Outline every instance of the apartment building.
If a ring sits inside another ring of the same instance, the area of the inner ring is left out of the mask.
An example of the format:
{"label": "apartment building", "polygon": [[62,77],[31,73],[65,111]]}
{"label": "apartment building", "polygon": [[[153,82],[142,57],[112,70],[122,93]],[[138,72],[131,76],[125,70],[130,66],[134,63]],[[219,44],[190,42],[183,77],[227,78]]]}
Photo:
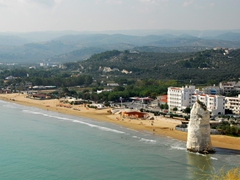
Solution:
{"label": "apartment building", "polygon": [[240,81],[237,82],[233,81],[231,82],[223,82],[219,83],[219,86],[223,93],[228,94],[228,93],[232,93],[237,92],[235,93],[240,93]]}
{"label": "apartment building", "polygon": [[208,86],[203,88],[202,89],[203,94],[205,94],[218,95],[222,94],[222,91],[220,87],[218,86]]}
{"label": "apartment building", "polygon": [[169,87],[168,89],[168,93],[167,95],[169,110],[171,110],[176,107],[178,110],[182,110],[191,105],[192,98],[191,98],[195,91],[195,86],[186,86],[184,87]]}
{"label": "apartment building", "polygon": [[171,111],[175,107],[179,110],[184,110],[187,106],[192,107],[193,105],[197,100],[198,99],[206,105],[208,110],[210,111],[212,116],[214,116],[220,114],[225,114],[225,97],[220,95],[218,95],[204,94],[197,89],[195,89],[195,86],[187,86],[182,88],[176,87],[169,87],[168,90],[168,102],[169,110]]}
{"label": "apartment building", "polygon": [[204,94],[200,94],[199,96],[198,94],[198,99],[204,103],[204,105],[205,103],[209,112],[210,110],[211,115],[214,116],[222,114],[225,114],[225,97],[220,95],[212,95]]}
{"label": "apartment building", "polygon": [[240,114],[240,95],[237,96],[239,97],[226,97],[225,100],[225,109],[233,110],[231,111],[235,114]]}

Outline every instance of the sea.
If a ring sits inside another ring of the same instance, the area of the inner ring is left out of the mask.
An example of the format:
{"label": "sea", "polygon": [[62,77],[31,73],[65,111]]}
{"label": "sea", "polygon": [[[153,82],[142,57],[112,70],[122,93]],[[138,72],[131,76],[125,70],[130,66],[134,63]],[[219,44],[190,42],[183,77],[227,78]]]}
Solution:
{"label": "sea", "polygon": [[149,132],[132,130],[110,123],[96,121],[92,119],[67,115],[31,107],[24,106],[10,102],[0,101],[0,179],[3,180],[107,180],[165,180],[207,179],[211,174],[218,173],[220,169],[228,169],[240,166],[240,152],[231,150],[216,148],[216,154],[206,155],[191,153],[186,151],[186,142],[180,141],[169,137],[157,136]]}

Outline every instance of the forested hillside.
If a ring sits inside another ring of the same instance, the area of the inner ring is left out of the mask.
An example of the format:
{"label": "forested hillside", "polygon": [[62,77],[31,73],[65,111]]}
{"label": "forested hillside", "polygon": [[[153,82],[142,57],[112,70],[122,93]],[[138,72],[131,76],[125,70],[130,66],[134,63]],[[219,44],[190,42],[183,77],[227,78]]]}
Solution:
{"label": "forested hillside", "polygon": [[[119,77],[124,77],[142,79],[147,79],[149,78],[166,80],[171,79],[175,79],[182,82],[191,82],[197,84],[211,84],[218,83],[225,80],[235,80],[240,77],[240,49],[231,51],[227,54],[222,48],[221,50],[208,50],[195,53],[161,53],[139,52],[130,53],[128,50],[123,52],[115,50],[93,55],[92,57],[87,60],[81,62],[64,64],[69,68],[80,71],[83,73],[91,74],[96,77],[103,75]],[[108,66],[108,71],[103,70]],[[123,73],[122,70],[126,70]]]}

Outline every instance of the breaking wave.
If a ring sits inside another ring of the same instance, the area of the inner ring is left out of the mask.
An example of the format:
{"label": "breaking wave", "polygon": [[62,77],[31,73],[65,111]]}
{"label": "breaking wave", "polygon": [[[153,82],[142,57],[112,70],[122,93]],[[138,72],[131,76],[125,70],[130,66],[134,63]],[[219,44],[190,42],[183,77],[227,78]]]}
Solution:
{"label": "breaking wave", "polygon": [[25,110],[23,110],[23,112],[31,114],[40,115],[51,118],[53,118],[65,121],[70,121],[74,123],[77,123],[89,126],[90,127],[98,129],[105,131],[117,133],[122,134],[126,134],[125,132],[114,129],[113,129],[106,127],[93,124],[89,123],[87,123],[83,121],[78,120],[64,117],[56,116],[43,113],[35,111]]}

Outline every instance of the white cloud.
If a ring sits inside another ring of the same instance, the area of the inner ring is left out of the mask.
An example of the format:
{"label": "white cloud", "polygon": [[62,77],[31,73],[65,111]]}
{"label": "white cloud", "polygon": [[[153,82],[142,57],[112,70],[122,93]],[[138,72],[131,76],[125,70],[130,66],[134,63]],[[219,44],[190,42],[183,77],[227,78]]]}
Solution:
{"label": "white cloud", "polygon": [[193,0],[189,0],[191,1],[186,1],[183,3],[183,7],[187,7],[195,3],[194,2]]}
{"label": "white cloud", "polygon": [[140,2],[145,3],[156,5],[167,5],[169,1],[170,0],[139,0]]}
{"label": "white cloud", "polygon": [[155,3],[155,0],[140,0],[140,2],[147,3]]}
{"label": "white cloud", "polygon": [[[221,17],[224,19],[228,19],[229,27],[239,29],[239,25],[233,22],[239,14],[240,11],[236,8],[240,6],[240,0],[230,0],[229,3],[223,3],[224,0],[172,0],[0,0],[0,31],[23,31],[60,30],[68,29],[77,30],[94,30],[127,29],[142,29],[151,28],[155,29],[159,28],[172,29],[176,28],[181,29],[187,28],[194,29],[212,29],[222,27],[220,22],[216,28],[213,22],[215,17]],[[227,14],[222,13],[222,8],[226,9]],[[203,16],[199,16],[199,13],[204,11]],[[202,22],[208,22],[203,24]]]}
{"label": "white cloud", "polygon": [[35,4],[40,4],[45,6],[52,7],[61,3],[62,0],[0,0],[0,6],[3,7],[17,7],[19,5],[23,5],[25,4],[27,6]]}
{"label": "white cloud", "polygon": [[213,3],[214,2],[210,3],[210,7],[214,7],[216,5]]}
{"label": "white cloud", "polygon": [[8,7],[11,3],[11,1],[4,0],[0,0],[0,6],[3,7]]}
{"label": "white cloud", "polygon": [[31,3],[39,4],[50,7],[54,7],[58,5],[63,1],[61,0],[25,0],[29,2],[29,3],[33,2]]}
{"label": "white cloud", "polygon": [[112,4],[122,4],[122,1],[120,0],[106,0],[105,3]]}
{"label": "white cloud", "polygon": [[95,0],[95,4],[100,4],[101,2],[101,0]]}

